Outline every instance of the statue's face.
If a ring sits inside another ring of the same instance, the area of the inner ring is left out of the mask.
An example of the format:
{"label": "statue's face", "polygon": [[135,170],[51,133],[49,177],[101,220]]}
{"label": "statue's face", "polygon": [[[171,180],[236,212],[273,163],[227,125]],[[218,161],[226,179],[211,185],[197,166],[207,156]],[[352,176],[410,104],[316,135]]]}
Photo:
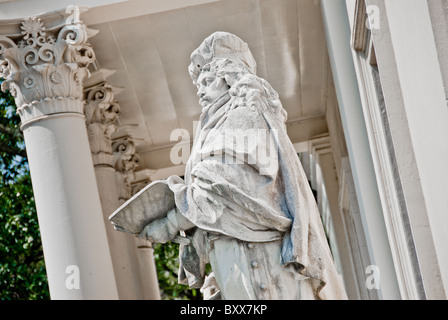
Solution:
{"label": "statue's face", "polygon": [[217,100],[221,96],[230,88],[224,79],[216,76],[213,72],[205,71],[200,74],[198,79],[197,84],[198,89],[197,94],[200,99],[199,102],[203,108],[211,104]]}

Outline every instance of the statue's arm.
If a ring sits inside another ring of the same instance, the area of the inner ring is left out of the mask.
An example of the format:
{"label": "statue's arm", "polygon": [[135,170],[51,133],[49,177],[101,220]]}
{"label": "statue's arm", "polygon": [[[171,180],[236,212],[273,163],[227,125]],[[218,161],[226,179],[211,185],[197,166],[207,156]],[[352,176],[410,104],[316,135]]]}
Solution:
{"label": "statue's arm", "polygon": [[184,231],[193,228],[195,225],[190,221],[175,208],[168,213],[166,217],[156,220],[148,224],[143,230],[140,234],[139,237],[146,239],[154,243],[165,243],[172,240],[176,238],[180,231]]}

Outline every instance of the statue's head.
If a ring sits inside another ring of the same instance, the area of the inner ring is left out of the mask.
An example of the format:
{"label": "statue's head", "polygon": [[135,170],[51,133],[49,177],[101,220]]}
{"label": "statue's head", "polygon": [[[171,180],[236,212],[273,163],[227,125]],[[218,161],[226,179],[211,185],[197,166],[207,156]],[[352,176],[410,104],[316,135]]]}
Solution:
{"label": "statue's head", "polygon": [[247,44],[235,35],[225,32],[215,32],[204,40],[200,46],[191,54],[191,63],[188,69],[193,82],[198,88],[197,94],[200,99],[200,104],[204,107],[217,99],[226,91],[243,75],[248,73],[252,74],[256,74],[256,63],[250,50]]}

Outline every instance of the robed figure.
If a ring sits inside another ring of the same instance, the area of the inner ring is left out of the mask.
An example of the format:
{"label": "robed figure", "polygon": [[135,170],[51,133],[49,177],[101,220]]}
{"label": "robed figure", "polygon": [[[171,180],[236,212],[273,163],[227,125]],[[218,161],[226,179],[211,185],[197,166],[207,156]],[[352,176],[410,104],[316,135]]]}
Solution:
{"label": "robed figure", "polygon": [[[170,241],[180,234],[190,239],[189,244],[180,244],[180,259],[179,282],[201,290],[207,299],[347,299],[340,276],[337,272],[324,231],[316,202],[297,154],[287,134],[285,123],[287,115],[275,90],[263,79],[256,75],[256,64],[247,44],[233,34],[218,31],[207,38],[191,55],[190,75],[196,87],[202,110],[190,158],[186,166],[184,180],[177,176],[172,176],[167,179],[168,186],[174,194],[176,208],[162,218],[149,223],[139,236],[158,243]],[[213,271],[211,275],[205,275],[205,267],[209,262]]]}

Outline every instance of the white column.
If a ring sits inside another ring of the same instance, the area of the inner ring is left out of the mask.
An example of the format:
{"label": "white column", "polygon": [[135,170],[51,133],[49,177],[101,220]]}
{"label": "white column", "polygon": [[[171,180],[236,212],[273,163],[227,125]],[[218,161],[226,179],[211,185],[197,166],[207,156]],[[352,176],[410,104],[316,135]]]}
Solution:
{"label": "white column", "polygon": [[154,250],[150,242],[143,239],[137,238],[136,241],[138,253],[138,258],[140,265],[140,275],[143,287],[143,299],[152,300],[160,300],[160,293],[154,256]]}
{"label": "white column", "polygon": [[[111,259],[102,215],[100,202],[89,145],[83,112],[82,81],[87,73],[86,66],[94,59],[93,49],[87,44],[88,30],[81,23],[55,25],[53,20],[51,32],[45,28],[39,18],[27,18],[21,25],[22,35],[21,39],[0,37],[1,62],[0,66],[1,76],[6,78],[4,89],[9,89],[15,98],[17,110],[21,117],[41,233],[51,299],[118,299]],[[20,25],[16,34],[20,34]]]}
{"label": "white column", "polygon": [[93,161],[95,174],[102,207],[103,215],[115,276],[119,298],[122,300],[134,299],[141,299],[142,295],[142,286],[140,277],[139,265],[137,257],[137,249],[135,245],[134,236],[116,231],[113,227],[108,218],[119,206],[118,192],[116,182],[115,170],[113,167],[113,157],[111,137],[117,130],[120,108],[114,99],[113,87],[103,82],[86,90],[86,103],[85,112],[87,120],[87,130],[89,138],[91,154]]}
{"label": "white column", "polygon": [[380,288],[378,292],[380,299],[400,299],[400,295],[389,243],[376,182],[375,174],[369,147],[368,140],[354,66],[351,52],[350,39],[351,33],[344,0],[322,0],[321,2],[326,34],[327,42],[343,127],[346,139],[350,162],[352,168],[357,197],[370,252],[372,263],[379,267],[380,272]]}
{"label": "white column", "polygon": [[[136,145],[133,138],[124,129],[124,135],[117,134],[112,144],[112,148],[114,155],[114,165],[118,190],[118,198],[120,203],[123,203],[137,193],[144,184],[150,182],[149,176],[144,180],[135,170],[139,164],[139,156],[136,150]],[[140,280],[143,299],[157,300],[160,299],[160,294],[155,263],[153,253],[153,249],[149,241],[135,237],[132,245],[134,250],[137,248],[137,259],[140,267],[135,269],[136,275]]]}
{"label": "white column", "polygon": [[[136,244],[136,236],[114,230],[108,218],[122,203],[119,199],[119,191],[117,181],[117,176],[123,181],[121,173],[117,174],[114,165],[121,160],[128,165],[121,164],[132,171],[135,165],[132,156],[122,159],[118,154],[114,157],[111,138],[119,129],[119,123],[120,107],[114,99],[114,90],[108,83],[103,82],[86,90],[86,105],[85,109],[90,145],[102,208],[105,225],[116,279],[119,298],[128,300],[145,299],[160,299],[157,276],[157,272],[152,272],[151,266],[155,265],[151,252],[152,248],[145,243],[142,249]],[[150,253],[142,259],[141,250],[146,250]],[[122,150],[123,144],[120,149],[114,144],[115,148]],[[131,148],[133,154],[136,148]],[[129,197],[132,191],[129,190]]]}

